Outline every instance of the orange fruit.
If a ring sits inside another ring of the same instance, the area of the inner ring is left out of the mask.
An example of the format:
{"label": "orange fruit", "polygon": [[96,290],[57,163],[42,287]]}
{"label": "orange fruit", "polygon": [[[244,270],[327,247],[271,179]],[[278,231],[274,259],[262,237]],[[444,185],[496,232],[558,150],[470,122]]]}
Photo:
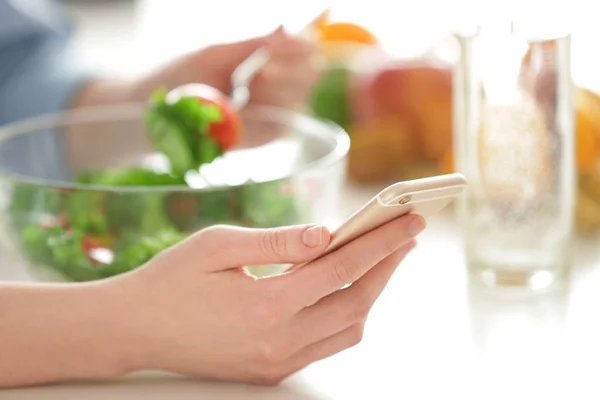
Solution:
{"label": "orange fruit", "polygon": [[453,150],[452,145],[450,148],[446,149],[446,150],[443,155],[438,164],[438,168],[439,168],[441,173],[444,174],[449,174],[455,172],[455,168],[453,154]]}
{"label": "orange fruit", "polygon": [[377,40],[375,36],[365,28],[362,27],[356,24],[345,22],[338,22],[319,26],[320,31],[321,41],[326,42],[351,42],[369,45],[376,44]]}
{"label": "orange fruit", "polygon": [[429,160],[439,160],[448,148],[452,149],[452,105],[450,99],[437,99],[432,96],[423,103],[420,109],[416,112],[419,124],[419,129],[424,149],[424,157]]}
{"label": "orange fruit", "polygon": [[589,91],[580,88],[577,93],[577,98],[576,119],[575,123],[576,127],[576,146],[577,164],[579,172],[586,172],[595,173],[595,169],[600,155],[600,144],[598,143],[600,139],[600,118],[598,117],[599,105],[600,100],[598,96]]}
{"label": "orange fruit", "polygon": [[593,172],[597,161],[597,145],[595,135],[598,127],[592,117],[582,110],[577,110],[576,119],[576,146],[577,164],[579,172]]}

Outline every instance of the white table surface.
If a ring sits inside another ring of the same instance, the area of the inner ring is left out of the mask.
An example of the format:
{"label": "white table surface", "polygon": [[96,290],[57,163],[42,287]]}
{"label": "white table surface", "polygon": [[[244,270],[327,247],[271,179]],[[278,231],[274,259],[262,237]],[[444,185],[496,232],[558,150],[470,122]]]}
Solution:
{"label": "white table surface", "polygon": [[[483,292],[467,281],[460,241],[452,221],[451,212],[431,220],[417,247],[403,263],[373,309],[361,344],[336,356],[311,365],[275,388],[204,382],[162,374],[145,373],[110,382],[94,382],[0,391],[0,399],[71,400],[118,399],[337,399],[445,399],[451,397],[485,399],[585,399],[600,398],[600,382],[597,363],[600,358],[600,268],[598,239],[577,242],[577,268],[570,290],[540,297],[497,299]],[[207,39],[207,20],[201,17],[201,2],[178,0],[146,0],[109,9],[99,4],[76,8],[78,17],[84,22],[79,43],[80,54],[96,65],[124,73],[137,73],[159,60],[188,49],[198,40],[198,47]],[[240,2],[231,20],[246,32],[259,32],[263,23],[256,18],[247,19],[247,11]],[[374,189],[348,188],[343,212],[348,213],[374,193]],[[3,254],[0,261],[0,279],[24,279],[19,268]],[[213,22],[210,40],[230,40],[241,36]],[[193,33],[188,39],[170,46],[156,42],[166,37],[165,30],[174,34]],[[210,4],[224,11],[233,5],[232,0],[224,0]],[[265,13],[263,22],[276,23],[276,16]],[[196,12],[185,12],[192,6],[198,8]],[[163,52],[150,51],[160,46]]]}

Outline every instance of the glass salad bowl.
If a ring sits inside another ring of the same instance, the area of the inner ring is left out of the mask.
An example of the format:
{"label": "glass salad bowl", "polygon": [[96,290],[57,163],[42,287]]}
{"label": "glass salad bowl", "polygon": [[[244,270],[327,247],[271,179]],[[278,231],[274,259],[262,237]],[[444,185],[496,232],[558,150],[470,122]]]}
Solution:
{"label": "glass salad bowl", "polygon": [[[66,112],[62,114],[42,116],[0,128],[0,238],[2,247],[14,254],[33,279],[45,281],[90,281],[123,273],[142,265],[159,252],[176,243],[195,231],[214,224],[228,224],[250,227],[269,227],[310,222],[331,223],[339,204],[338,199],[344,182],[349,139],[346,133],[336,125],[290,111],[268,107],[250,106],[241,115],[244,125],[244,138],[240,147],[186,176],[186,184],[169,181],[167,161],[152,149],[144,127],[144,104],[122,104]],[[85,184],[86,173],[108,173],[122,167],[135,167],[126,173],[135,175],[138,186]],[[254,266],[251,272],[261,275],[273,273],[282,266]],[[148,170],[154,172],[152,185],[144,185]],[[157,187],[156,176],[163,180]]]}

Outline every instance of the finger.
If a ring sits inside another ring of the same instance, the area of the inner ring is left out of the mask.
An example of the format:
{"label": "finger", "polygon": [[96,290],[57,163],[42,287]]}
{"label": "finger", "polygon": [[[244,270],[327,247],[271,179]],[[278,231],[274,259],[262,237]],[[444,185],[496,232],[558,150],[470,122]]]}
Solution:
{"label": "finger", "polygon": [[215,57],[222,63],[221,68],[227,67],[228,70],[231,70],[241,63],[257,50],[262,47],[272,48],[279,48],[278,43],[285,44],[291,40],[281,26],[274,31],[266,35],[251,38],[244,40],[219,44],[212,47],[213,57]]}
{"label": "finger", "polygon": [[317,46],[316,46],[308,41],[290,37],[283,37],[270,43],[267,47],[273,60],[287,60],[291,61],[308,59],[311,55],[317,51]]}
{"label": "finger", "polygon": [[364,321],[372,307],[383,291],[397,267],[403,259],[416,245],[416,241],[412,239],[391,255],[383,260],[350,287],[336,292],[322,299],[312,306],[305,308],[293,318],[290,328],[292,344],[292,348],[302,348],[342,331],[351,326]]}
{"label": "finger", "polygon": [[249,265],[290,263],[307,262],[319,256],[326,248],[330,240],[330,233],[326,227],[318,225],[307,225],[291,226],[268,229],[256,229],[219,225],[201,231],[181,243],[186,247],[180,253],[190,257],[198,258],[199,262],[208,269],[215,270],[222,270]]}
{"label": "finger", "polygon": [[256,104],[264,104],[298,110],[302,110],[311,94],[314,86],[318,81],[321,74],[321,68],[313,60],[315,52],[314,46],[306,41],[284,36],[280,36],[267,47],[270,53],[270,60],[253,80],[250,85],[251,101]]}
{"label": "finger", "polygon": [[251,101],[257,104],[266,104],[290,108],[298,104],[305,104],[312,92],[314,85],[318,82],[320,75],[320,71],[307,61],[302,62],[291,63],[275,62],[271,62],[266,65],[256,77],[250,85]]}
{"label": "finger", "polygon": [[289,307],[296,307],[300,309],[314,304],[322,298],[358,280],[372,268],[412,239],[425,228],[425,220],[419,215],[410,214],[394,220],[354,240],[348,244],[324,257],[285,274],[274,277],[271,281],[282,286],[282,291],[286,293],[286,301],[290,302]]}
{"label": "finger", "polygon": [[[192,54],[192,65],[196,66],[201,64],[201,68],[203,72],[202,82],[210,84],[225,93],[228,93],[231,89],[231,74],[238,66],[258,49],[269,45],[271,42],[278,41],[282,35],[281,28],[267,35],[252,38],[245,40],[214,45],[203,50]],[[194,67],[194,71],[198,70]]]}
{"label": "finger", "polygon": [[362,340],[364,327],[363,324],[355,324],[336,334],[306,347],[288,359],[285,363],[285,376],[288,376],[314,362],[330,357],[356,345]]}
{"label": "finger", "polygon": [[[256,83],[254,87],[265,86],[275,92],[284,88],[303,88],[310,89],[311,85],[317,82],[321,74],[319,69],[307,60],[297,62],[273,62],[266,64],[259,74],[256,78]],[[251,89],[254,88],[251,84]]]}

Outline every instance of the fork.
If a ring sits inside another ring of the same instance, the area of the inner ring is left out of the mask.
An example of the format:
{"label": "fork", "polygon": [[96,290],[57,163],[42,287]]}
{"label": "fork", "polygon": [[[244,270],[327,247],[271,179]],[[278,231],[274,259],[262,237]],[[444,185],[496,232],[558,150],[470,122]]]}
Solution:
{"label": "fork", "polygon": [[[231,105],[238,111],[244,108],[250,100],[250,94],[249,87],[253,79],[268,62],[271,56],[269,52],[266,48],[259,48],[236,67],[231,76],[232,89],[229,97]],[[313,19],[301,30],[296,35],[302,38],[309,38],[314,22],[325,16],[329,11],[329,6],[325,10],[320,13],[317,17]]]}

